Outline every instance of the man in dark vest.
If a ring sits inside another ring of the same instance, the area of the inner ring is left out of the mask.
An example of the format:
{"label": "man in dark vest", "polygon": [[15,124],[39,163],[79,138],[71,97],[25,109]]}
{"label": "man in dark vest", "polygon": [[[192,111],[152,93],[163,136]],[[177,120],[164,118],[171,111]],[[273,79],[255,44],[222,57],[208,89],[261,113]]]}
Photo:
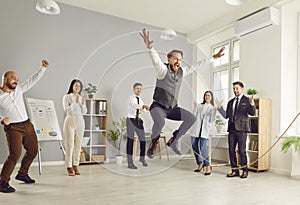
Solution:
{"label": "man in dark vest", "polygon": [[[211,62],[212,59],[205,59],[194,66],[190,67],[181,67],[181,63],[183,59],[183,52],[179,50],[173,50],[167,54],[168,62],[164,64],[161,60],[157,52],[153,47],[153,42],[149,39],[149,32],[144,28],[140,34],[149,50],[150,56],[157,74],[156,86],[154,92],[152,105],[150,107],[150,113],[154,122],[151,137],[152,141],[147,152],[148,158],[153,158],[154,154],[160,134],[165,124],[165,118],[178,121],[183,121],[178,130],[173,132],[173,137],[166,143],[174,152],[180,155],[181,153],[178,147],[178,141],[180,137],[184,135],[193,124],[195,120],[195,116],[185,109],[178,107],[177,102],[179,90],[182,82],[183,77],[197,70],[207,63]],[[217,54],[213,55],[214,59],[221,57],[224,49],[223,47]]]}

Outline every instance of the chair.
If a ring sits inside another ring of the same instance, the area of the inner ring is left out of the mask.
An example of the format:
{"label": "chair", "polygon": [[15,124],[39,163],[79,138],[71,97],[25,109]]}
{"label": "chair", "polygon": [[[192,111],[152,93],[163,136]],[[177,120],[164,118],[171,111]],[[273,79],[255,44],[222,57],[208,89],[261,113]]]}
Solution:
{"label": "chair", "polygon": [[[158,141],[158,145],[159,157],[161,160],[161,150],[160,139],[163,139],[164,144],[166,151],[168,162],[169,160],[169,155],[167,143],[166,138],[166,136],[160,136]],[[134,143],[133,158],[134,159],[135,159],[137,148],[138,142],[138,138],[139,137],[135,136]]]}

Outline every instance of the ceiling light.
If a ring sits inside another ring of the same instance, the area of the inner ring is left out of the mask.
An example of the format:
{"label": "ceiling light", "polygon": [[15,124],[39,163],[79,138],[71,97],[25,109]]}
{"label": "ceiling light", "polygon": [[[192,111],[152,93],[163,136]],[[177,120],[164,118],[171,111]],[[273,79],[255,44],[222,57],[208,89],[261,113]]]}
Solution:
{"label": "ceiling light", "polygon": [[46,14],[55,15],[60,14],[60,9],[58,5],[55,1],[51,0],[39,0],[36,5],[36,9],[40,12]]}
{"label": "ceiling light", "polygon": [[176,33],[173,29],[166,29],[162,31],[161,32],[160,38],[164,40],[173,40],[177,38],[177,34]]}
{"label": "ceiling light", "polygon": [[243,4],[246,0],[225,0],[226,3],[230,5],[239,5]]}

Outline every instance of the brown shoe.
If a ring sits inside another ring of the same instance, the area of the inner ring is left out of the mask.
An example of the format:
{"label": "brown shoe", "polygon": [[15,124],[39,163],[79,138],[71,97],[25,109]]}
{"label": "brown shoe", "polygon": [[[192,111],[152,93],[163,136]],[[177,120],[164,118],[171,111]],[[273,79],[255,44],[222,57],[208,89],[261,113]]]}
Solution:
{"label": "brown shoe", "polygon": [[248,177],[248,171],[243,171],[242,175],[239,177],[243,179]]}
{"label": "brown shoe", "polygon": [[230,177],[228,178],[233,177],[239,177],[239,172],[233,171],[229,174],[227,174],[227,177]]}
{"label": "brown shoe", "polygon": [[67,170],[69,176],[75,176],[75,174],[72,168],[73,167],[68,167]]}
{"label": "brown shoe", "polygon": [[151,142],[148,149],[147,154],[148,157],[150,158],[154,158],[154,154],[156,150],[157,144],[159,143],[155,142],[156,143]]}
{"label": "brown shoe", "polygon": [[80,175],[80,171],[78,170],[78,166],[73,165],[73,169],[75,173],[75,175]]}

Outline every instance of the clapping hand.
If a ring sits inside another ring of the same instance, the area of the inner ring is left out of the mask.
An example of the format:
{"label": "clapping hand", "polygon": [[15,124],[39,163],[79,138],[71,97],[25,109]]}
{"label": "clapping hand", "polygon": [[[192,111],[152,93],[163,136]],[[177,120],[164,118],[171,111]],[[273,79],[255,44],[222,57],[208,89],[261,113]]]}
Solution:
{"label": "clapping hand", "polygon": [[194,107],[197,107],[198,104],[195,100],[194,105]]}
{"label": "clapping hand", "polygon": [[220,108],[222,105],[223,100],[220,100],[216,99],[215,102],[217,106],[217,108]]}
{"label": "clapping hand", "polygon": [[153,40],[150,40],[149,35],[149,31],[148,31],[144,28],[143,30],[142,28],[142,33],[140,33],[141,37],[143,38],[144,42],[145,43],[147,48],[150,49],[153,47]]}
{"label": "clapping hand", "polygon": [[249,98],[249,102],[252,104],[254,104],[254,94],[251,95],[247,98]]}
{"label": "clapping hand", "polygon": [[144,109],[148,111],[150,110],[150,106],[146,105],[143,105],[142,109]]}
{"label": "clapping hand", "polygon": [[87,96],[83,96],[82,99],[82,104],[84,104],[86,102],[87,98]]}

